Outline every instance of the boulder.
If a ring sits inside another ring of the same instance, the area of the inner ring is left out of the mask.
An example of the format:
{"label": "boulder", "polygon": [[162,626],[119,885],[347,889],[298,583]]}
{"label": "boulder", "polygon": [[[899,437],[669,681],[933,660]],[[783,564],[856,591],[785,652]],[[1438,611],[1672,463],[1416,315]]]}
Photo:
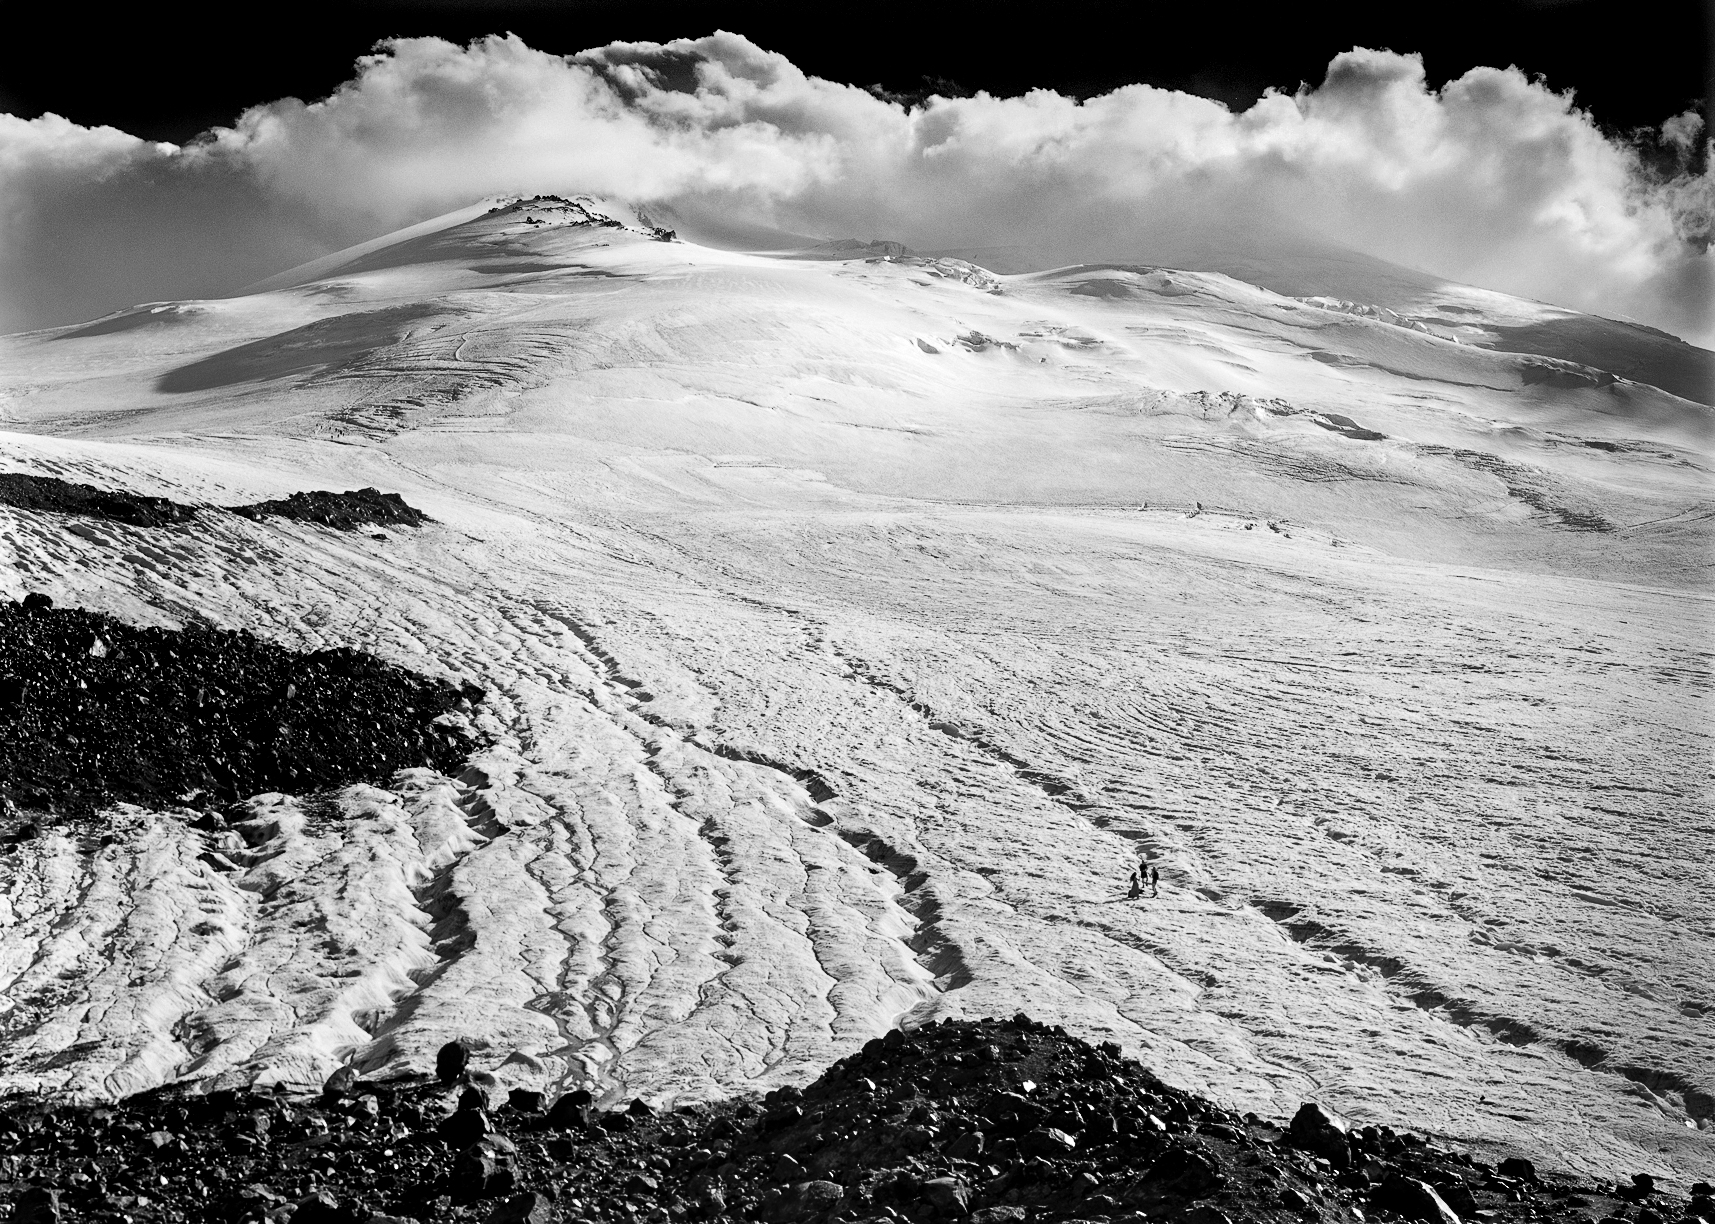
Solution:
{"label": "boulder", "polygon": [[921,1197],[941,1214],[962,1216],[968,1213],[971,1191],[966,1183],[956,1178],[944,1177],[925,1181],[921,1187]]}
{"label": "boulder", "polygon": [[1395,1173],[1389,1176],[1371,1196],[1371,1203],[1375,1206],[1395,1213],[1408,1219],[1422,1221],[1426,1224],[1460,1224],[1460,1218],[1437,1193],[1434,1189],[1425,1182]]}
{"label": "boulder", "polygon": [[844,1190],[838,1183],[822,1180],[810,1180],[793,1185],[781,1194],[774,1211],[777,1218],[790,1221],[808,1218],[819,1215],[839,1205],[843,1199]]}
{"label": "boulder", "polygon": [[1019,1145],[1025,1154],[1050,1159],[1064,1158],[1076,1150],[1076,1141],[1072,1136],[1055,1128],[1045,1127],[1032,1130],[1025,1135]]}
{"label": "boulder", "polygon": [[590,1110],[593,1100],[592,1095],[585,1089],[576,1089],[561,1095],[550,1108],[547,1118],[549,1126],[560,1129],[586,1129],[590,1122]]}
{"label": "boulder", "polygon": [[357,1224],[356,1213],[331,1193],[324,1190],[311,1195],[299,1201],[291,1218],[294,1224]]}
{"label": "boulder", "polygon": [[1462,1182],[1455,1181],[1448,1184],[1434,1186],[1437,1192],[1453,1211],[1463,1219],[1472,1217],[1479,1207],[1469,1186]]}
{"label": "boulder", "polygon": [[978,1129],[965,1133],[947,1147],[946,1152],[950,1158],[975,1162],[983,1155],[986,1145],[986,1139],[984,1133]]}
{"label": "boulder", "polygon": [[1292,1145],[1324,1157],[1337,1167],[1346,1167],[1351,1161],[1351,1147],[1348,1135],[1349,1127],[1345,1120],[1318,1103],[1305,1102],[1290,1123],[1289,1134]]}
{"label": "boulder", "polygon": [[488,1217],[488,1224],[553,1224],[559,1217],[552,1201],[540,1193],[528,1192],[513,1196],[496,1205]]}
{"label": "boulder", "polygon": [[343,1098],[351,1093],[359,1078],[357,1070],[350,1066],[341,1066],[334,1071],[325,1082],[323,1090],[324,1096],[335,1099]]}
{"label": "boulder", "polygon": [[1223,1180],[1218,1167],[1206,1153],[1187,1147],[1169,1147],[1153,1164],[1145,1175],[1145,1181],[1154,1184],[1153,1189],[1171,1189],[1183,1195],[1194,1197],[1216,1188]]}
{"label": "boulder", "polygon": [[934,1143],[937,1134],[932,1128],[923,1126],[907,1126],[900,1131],[898,1137],[899,1144],[908,1152],[915,1153],[926,1152]]}
{"label": "boulder", "polygon": [[232,1205],[239,1213],[256,1212],[263,1212],[284,1201],[281,1196],[268,1187],[259,1183],[250,1183],[239,1189],[233,1197]]}
{"label": "boulder", "polygon": [[1501,1160],[1496,1170],[1500,1175],[1526,1182],[1533,1183],[1537,1181],[1537,1174],[1533,1164],[1530,1160],[1519,1157],[1511,1157]]}
{"label": "boulder", "polygon": [[436,1074],[442,1083],[453,1083],[464,1073],[469,1063],[470,1044],[463,1038],[445,1043],[437,1053],[436,1066]]}
{"label": "boulder", "polygon": [[1046,1122],[1048,1126],[1073,1135],[1081,1134],[1087,1127],[1086,1120],[1081,1112],[1075,1106],[1057,1111],[1050,1115]]}
{"label": "boulder", "polygon": [[458,1193],[468,1202],[512,1193],[517,1187],[516,1147],[502,1136],[492,1135],[485,1136],[458,1156],[452,1168],[452,1182]]}
{"label": "boulder", "polygon": [[57,1188],[29,1187],[21,1192],[15,1200],[11,1216],[12,1224],[59,1224],[65,1217],[60,1200],[60,1192]]}
{"label": "boulder", "polygon": [[437,1128],[437,1132],[450,1148],[456,1151],[470,1147],[492,1133],[494,1129],[490,1115],[482,1108],[462,1108],[441,1122]]}
{"label": "boulder", "polygon": [[710,1218],[726,1214],[727,1210],[727,1200],[724,1192],[718,1184],[710,1184],[703,1187],[697,1192],[695,1200],[704,1215]]}

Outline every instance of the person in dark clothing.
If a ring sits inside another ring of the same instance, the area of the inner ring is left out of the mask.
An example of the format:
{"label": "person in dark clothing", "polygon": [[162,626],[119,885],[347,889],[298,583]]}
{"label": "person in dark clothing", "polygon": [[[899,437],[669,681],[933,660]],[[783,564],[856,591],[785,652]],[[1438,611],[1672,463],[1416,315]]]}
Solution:
{"label": "person in dark clothing", "polygon": [[1159,887],[1160,873],[1158,868],[1155,864],[1150,864],[1147,869],[1147,877],[1152,889],[1151,897],[1159,897]]}
{"label": "person in dark clothing", "polygon": [[1128,879],[1129,886],[1128,899],[1136,899],[1141,897],[1143,879],[1141,869],[1133,869]]}

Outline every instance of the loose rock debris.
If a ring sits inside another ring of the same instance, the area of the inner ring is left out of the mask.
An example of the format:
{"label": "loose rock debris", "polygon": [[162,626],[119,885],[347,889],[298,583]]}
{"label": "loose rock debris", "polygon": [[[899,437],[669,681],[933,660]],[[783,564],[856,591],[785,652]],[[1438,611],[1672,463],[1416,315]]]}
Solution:
{"label": "loose rock debris", "polygon": [[[227,803],[269,790],[305,794],[360,781],[384,784],[400,768],[423,766],[455,774],[477,745],[476,738],[456,716],[483,700],[483,690],[431,679],[353,649],[297,652],[248,633],[194,625],[178,630],[130,626],[109,616],[79,609],[54,609],[48,597],[34,593],[18,603],[0,599],[0,811],[16,806],[83,818],[115,800],[150,805]],[[29,836],[36,826],[27,819],[8,835]]]}
{"label": "loose rock debris", "polygon": [[277,517],[316,523],[348,532],[362,526],[421,526],[434,520],[404,501],[398,493],[384,493],[372,487],[342,492],[319,490],[295,493],[283,498],[229,507],[201,507],[121,490],[106,490],[57,478],[18,473],[0,473],[0,503],[22,509],[108,520],[143,527],[159,527],[189,522],[205,511],[227,511],[255,520]]}
{"label": "loose rock debris", "polygon": [[122,491],[105,490],[56,478],[17,473],[0,473],[0,504],[33,511],[46,511],[126,523],[134,526],[155,527],[187,522],[196,517],[196,508],[166,499]]}
{"label": "loose rock debris", "polygon": [[421,526],[431,521],[428,516],[410,506],[397,493],[383,493],[372,487],[341,493],[318,491],[295,493],[283,499],[271,500],[232,508],[234,512],[255,519],[272,516],[317,523],[341,530],[354,530],[362,525]]}
{"label": "loose rock debris", "polygon": [[1660,1191],[1646,1174],[1620,1186],[1539,1177],[1528,1161],[1510,1158],[1496,1166],[1388,1127],[1353,1127],[1320,1106],[1308,1103],[1286,1127],[1230,1112],[1163,1083],[1111,1045],[1094,1047],[1020,1015],[1011,1020],[953,1021],[874,1039],[807,1087],[659,1113],[640,1099],[599,1108],[582,1089],[546,1101],[537,1091],[503,1091],[492,1075],[470,1068],[462,1043],[439,1059],[438,1076],[369,1083],[342,1068],[317,1099],[225,1091],[196,1096],[165,1088],[111,1105],[70,1107],[15,1100],[0,1108],[0,1197],[17,1221],[88,1220],[300,1224],[459,1220],[528,1224],[622,1221],[900,1222],[1185,1221],[1189,1224],[1307,1221],[1623,1221],[1639,1224],[1715,1221],[1715,1191],[1700,1181],[1686,1198]]}

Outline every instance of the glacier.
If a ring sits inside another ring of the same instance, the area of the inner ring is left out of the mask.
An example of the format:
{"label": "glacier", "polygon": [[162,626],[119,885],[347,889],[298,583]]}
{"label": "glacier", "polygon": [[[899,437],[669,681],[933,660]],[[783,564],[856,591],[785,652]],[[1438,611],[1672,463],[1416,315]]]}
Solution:
{"label": "glacier", "polygon": [[[514,1085],[674,1103],[803,1081],[891,1026],[1022,1012],[1119,1045],[1170,1082],[1273,1117],[1315,1098],[1346,1114],[1591,1173],[1715,1174],[1715,905],[1711,899],[1711,407],[1631,376],[1493,342],[1571,313],[1453,284],[1359,285],[1123,263],[997,274],[954,254],[802,258],[702,244],[602,201],[539,199],[477,206],[214,301],[151,303],[85,325],[0,338],[0,459],[7,469],[210,505],[369,485],[401,493],[434,524],[361,533],[232,516],[161,527],[93,524],[0,505],[0,596],[36,591],[148,625],[203,617],[308,650],[345,645],[489,690],[476,723],[492,742],[457,778],[420,770],[345,791],[315,820],[297,795],[257,795],[224,833],[194,828],[195,810],[114,809],[106,846],[55,829],[0,856],[0,1090],[101,1099],[168,1083],[317,1085],[342,1064],[376,1075],[429,1067],[441,1042],[472,1038],[479,1067]],[[1125,879],[1141,854],[1162,869],[1161,898],[1126,899]]]}

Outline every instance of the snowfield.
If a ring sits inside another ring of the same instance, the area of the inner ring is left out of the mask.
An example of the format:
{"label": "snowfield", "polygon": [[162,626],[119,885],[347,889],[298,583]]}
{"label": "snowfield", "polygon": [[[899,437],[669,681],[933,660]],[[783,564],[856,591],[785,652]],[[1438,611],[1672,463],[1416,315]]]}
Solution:
{"label": "snowfield", "polygon": [[[589,221],[595,207],[532,203],[466,212],[226,300],[154,304],[86,325],[0,339],[0,461],[6,469],[228,506],[312,488],[398,490],[436,524],[367,534],[231,516],[147,529],[0,508],[0,586],[159,625],[198,615],[307,649],[346,644],[490,690],[477,722],[495,741],[461,778],[407,770],[387,789],[351,787],[331,810],[267,794],[227,833],[200,832],[188,811],[116,810],[110,845],[55,832],[0,855],[0,1089],[105,1097],[173,1081],[318,1085],[334,1068],[425,1069],[448,1038],[475,1038],[478,1064],[513,1084],[680,1101],[802,1080],[887,1028],[935,1017],[1029,1014],[1120,1045],[1171,1082],[1271,1116],[1315,1098],[1348,1115],[1523,1154],[1549,1167],[1691,1179],[1715,1174],[1715,795],[1710,713],[1713,408],[1558,358],[1486,348],[1484,327],[1550,326],[1567,313],[1450,285],[1416,304],[1268,290],[1219,273],[1101,265],[999,277],[955,258],[814,260],[726,251]],[[1140,851],[1162,866],[1161,898],[1127,901],[1124,882]]]}

